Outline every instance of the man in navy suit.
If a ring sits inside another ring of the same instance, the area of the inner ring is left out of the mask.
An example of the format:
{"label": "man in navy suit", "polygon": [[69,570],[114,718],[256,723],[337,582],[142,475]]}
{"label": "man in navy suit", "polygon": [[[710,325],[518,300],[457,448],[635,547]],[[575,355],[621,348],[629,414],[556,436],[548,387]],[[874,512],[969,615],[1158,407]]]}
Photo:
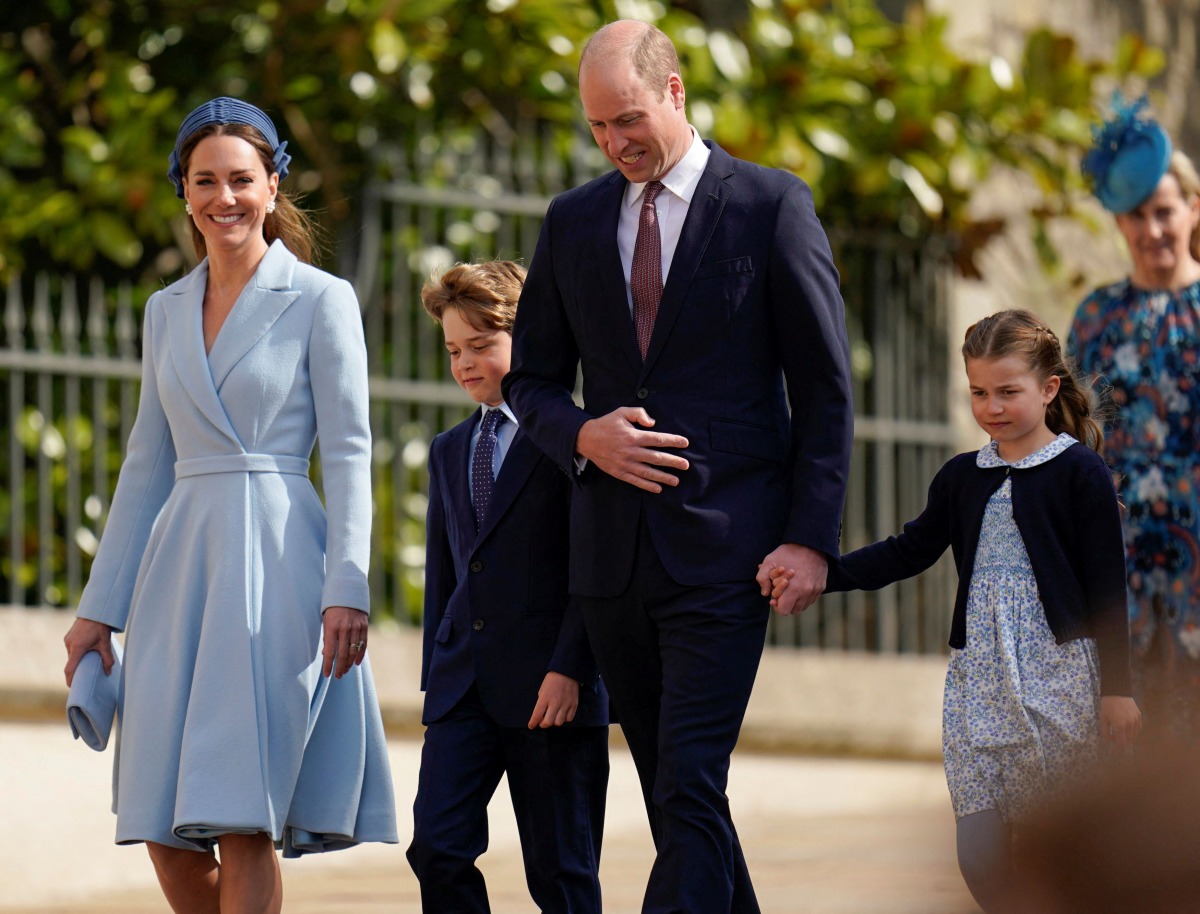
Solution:
{"label": "man in navy suit", "polygon": [[[674,47],[662,32],[644,23],[620,20],[597,31],[583,51],[579,75],[581,102],[596,142],[617,170],[555,198],[548,211],[521,298],[505,395],[529,436],[575,481],[571,508],[570,587],[580,601],[591,644],[639,773],[657,853],[644,899],[645,914],[759,911],[725,794],[728,768],[763,649],[771,568],[796,569],[775,610],[799,613],[823,591],[828,559],[836,556],[853,428],[844,312],[837,273],[807,185],[792,175],[740,161],[698,136],[686,120],[684,88]],[[571,396],[581,366],[583,408]]]}
{"label": "man in navy suit", "polygon": [[512,322],[525,270],[510,261],[456,265],[422,290],[423,305],[442,326],[454,378],[481,407],[470,418],[435,438],[431,444],[422,679],[425,732],[409,860],[420,881],[423,910],[436,914],[473,914],[489,910],[484,880],[474,862],[487,846],[487,807],[502,774],[507,776],[520,837],[529,889],[538,909],[549,914],[600,914],[598,870],[608,773],[607,737],[608,707],[577,607],[570,603],[567,586],[568,480],[525,435],[501,397],[500,382],[509,367]]}

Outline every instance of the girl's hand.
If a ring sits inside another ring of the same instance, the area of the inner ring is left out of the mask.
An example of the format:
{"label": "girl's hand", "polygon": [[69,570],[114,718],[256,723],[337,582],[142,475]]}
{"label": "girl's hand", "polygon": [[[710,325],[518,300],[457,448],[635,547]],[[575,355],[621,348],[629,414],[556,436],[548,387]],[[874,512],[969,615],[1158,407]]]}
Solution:
{"label": "girl's hand", "polygon": [[1113,742],[1116,749],[1123,750],[1131,746],[1141,729],[1141,715],[1136,703],[1132,697],[1124,696],[1104,696],[1101,698],[1100,721],[1101,735],[1103,739]]}
{"label": "girl's hand", "polygon": [[[787,589],[787,585],[796,574],[796,569],[787,569],[780,565],[771,565],[768,574],[767,584],[763,584],[762,595],[770,597],[770,605],[779,607],[779,599]],[[762,564],[758,568],[758,578],[762,579]],[[769,584],[770,590],[766,590]]]}

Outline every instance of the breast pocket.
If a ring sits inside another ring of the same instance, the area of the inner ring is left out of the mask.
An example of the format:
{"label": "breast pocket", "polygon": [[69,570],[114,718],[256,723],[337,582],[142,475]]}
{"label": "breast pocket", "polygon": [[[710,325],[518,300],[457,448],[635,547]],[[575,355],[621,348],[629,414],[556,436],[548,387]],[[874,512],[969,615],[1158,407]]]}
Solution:
{"label": "breast pocket", "polygon": [[693,300],[699,300],[721,308],[728,314],[735,312],[745,298],[754,278],[753,260],[749,255],[701,263],[694,274],[691,289]]}

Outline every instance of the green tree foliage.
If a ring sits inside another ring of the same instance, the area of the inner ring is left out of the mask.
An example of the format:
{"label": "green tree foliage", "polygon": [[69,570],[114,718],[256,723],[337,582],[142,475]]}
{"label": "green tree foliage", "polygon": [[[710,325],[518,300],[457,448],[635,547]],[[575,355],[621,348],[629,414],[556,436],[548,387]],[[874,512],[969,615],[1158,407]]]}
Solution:
{"label": "green tree foliage", "polygon": [[947,46],[944,20],[921,13],[919,3],[903,23],[890,22],[867,0],[753,0],[741,3],[627,0],[239,0],[210,5],[183,0],[45,0],[36,4],[7,3],[0,26],[0,277],[17,269],[70,269],[144,281],[177,272],[182,262],[180,205],[162,174],[178,121],[191,107],[219,93],[249,97],[277,117],[300,166],[290,188],[307,194],[337,240],[353,235],[357,194],[379,147],[449,126],[476,123],[499,135],[544,123],[579,129],[573,79],[582,41],[602,22],[628,15],[655,20],[681,49],[694,123],[738,155],[791,169],[810,181],[825,219],[862,228],[898,228],[912,236],[936,230],[960,235],[965,269],[975,248],[1001,226],[972,223],[966,204],[974,187],[999,163],[1030,174],[1045,194],[1045,213],[1065,211],[1079,186],[1075,163],[1089,132],[1098,81],[1159,70],[1162,56],[1131,38],[1112,62],[1083,61],[1071,39],[1042,31],[1029,36],[1021,61],[968,60]]}

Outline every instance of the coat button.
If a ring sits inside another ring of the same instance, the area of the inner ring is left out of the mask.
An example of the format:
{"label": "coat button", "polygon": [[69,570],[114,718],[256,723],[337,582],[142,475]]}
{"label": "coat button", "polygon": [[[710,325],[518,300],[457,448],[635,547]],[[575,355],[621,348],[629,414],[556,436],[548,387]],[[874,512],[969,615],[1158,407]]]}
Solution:
{"label": "coat button", "polygon": [[482,571],[484,566],[483,561],[476,560],[471,562],[469,566],[469,570],[476,573]]}
{"label": "coat button", "polygon": [[643,400],[649,397],[649,391],[644,387],[638,389],[636,393],[637,398]]}
{"label": "coat button", "polygon": [[481,619],[477,619],[473,621],[472,626],[475,631],[481,631],[485,626],[485,621]]}

